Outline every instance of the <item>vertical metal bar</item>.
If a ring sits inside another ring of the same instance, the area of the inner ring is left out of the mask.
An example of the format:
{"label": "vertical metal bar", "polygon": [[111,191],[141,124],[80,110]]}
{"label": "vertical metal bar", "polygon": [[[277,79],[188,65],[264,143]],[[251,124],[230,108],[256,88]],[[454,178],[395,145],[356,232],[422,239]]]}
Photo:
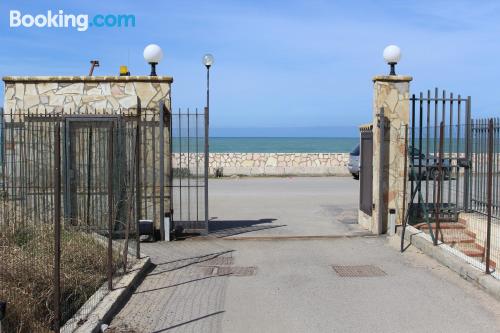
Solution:
{"label": "vertical metal bar", "polygon": [[[443,125],[441,126],[445,127],[446,125],[446,92],[447,91],[443,90],[442,103],[442,116],[441,121]],[[438,199],[441,204],[442,204],[443,200],[444,187],[444,183],[441,174],[439,177],[441,178],[439,182],[440,188],[440,192],[439,190],[440,196]],[[440,158],[442,158],[442,155],[440,155]],[[442,137],[441,134],[440,137]],[[444,137],[443,140],[444,142]]]}
{"label": "vertical metal bar", "polygon": [[178,166],[178,171],[179,183],[178,187],[179,197],[179,220],[181,221],[183,220],[182,215],[183,215],[182,206],[182,165],[183,167],[182,160],[182,118],[181,109],[179,109],[178,118],[179,136],[178,134],[179,139]]}
{"label": "vertical metal bar", "polygon": [[159,152],[160,158],[159,165],[160,177],[159,181],[160,191],[160,212],[159,216],[160,226],[161,239],[168,241],[170,240],[170,230],[165,230],[165,226],[164,222],[165,218],[164,199],[164,172],[165,168],[164,163],[164,126],[165,108],[164,101],[161,101],[159,105],[160,109],[159,130]]}
{"label": "vertical metal bar", "polygon": [[[456,176],[455,185],[455,197],[456,207],[455,212],[457,215],[457,211],[459,204],[460,196],[459,198],[460,184],[460,169],[458,165],[458,162],[460,158],[461,153],[460,150],[460,145],[461,137],[460,139],[461,129],[461,95],[458,95],[457,110],[457,130],[456,139],[457,137],[456,144],[456,168],[452,168],[451,170],[456,170],[455,174],[456,172],[455,178]],[[450,178],[450,184],[452,180]]]}
{"label": "vertical metal bar", "polygon": [[[1,140],[0,144],[0,148],[1,160],[0,160],[2,172],[1,181],[2,179],[2,192],[3,200],[7,200],[6,198],[7,196],[5,179],[6,165],[6,153],[5,140],[6,136],[5,132],[6,130],[5,121],[5,117],[4,108],[0,108],[0,140]],[[1,217],[3,221],[5,221],[6,225],[9,226],[9,219],[6,218],[6,214],[5,209],[6,205],[4,203],[2,206],[2,213]]]}
{"label": "vertical metal bar", "polygon": [[[447,157],[448,155],[448,162],[449,160],[451,165],[452,161],[452,151],[453,129],[453,93],[450,93],[450,113],[449,118],[450,120],[449,125],[448,152]],[[447,200],[448,206],[448,210],[447,208],[448,213],[451,213],[450,206],[452,204],[451,195],[451,170],[449,170],[447,186],[448,186]],[[456,215],[456,202],[455,204],[454,212]]]}
{"label": "vertical metal bar", "polygon": [[[151,150],[152,158],[151,157],[152,162],[152,166],[153,170],[151,178],[152,183],[151,190],[152,205],[153,213],[152,215],[154,219],[157,215],[157,204],[156,205],[157,197],[157,190],[156,192],[157,187],[156,160],[156,127],[154,124],[151,128],[152,144]],[[158,214],[161,218],[161,213],[158,213]],[[160,123],[159,121],[158,124]]]}
{"label": "vertical metal bar", "polygon": [[487,228],[486,251],[486,274],[490,274],[490,261],[491,239],[491,229],[492,207],[492,189],[493,167],[493,145],[494,141],[493,124],[493,119],[489,119],[488,124],[488,154],[487,187]]}
{"label": "vertical metal bar", "polygon": [[471,97],[469,96],[466,101],[466,108],[465,123],[466,127],[465,129],[466,133],[465,152],[465,158],[467,162],[467,166],[464,171],[464,208],[466,212],[470,210],[471,206],[470,198],[471,199],[470,193],[471,189],[471,173],[472,163],[471,159],[472,137],[472,131],[471,108]]}
{"label": "vertical metal bar", "polygon": [[134,160],[135,168],[135,176],[136,198],[136,215],[135,213],[136,221],[136,256],[138,260],[141,257],[140,252],[140,225],[139,221],[142,217],[141,210],[142,197],[141,196],[141,172],[140,174],[141,166],[141,122],[142,118],[141,109],[140,99],[137,97],[137,117],[136,124],[135,147],[135,156]]}
{"label": "vertical metal bar", "polygon": [[485,127],[484,120],[482,119],[478,121],[480,121],[480,150],[479,148],[480,155],[480,159],[479,163],[480,167],[480,172],[479,195],[479,203],[481,211],[484,212],[484,201],[485,203],[484,197],[485,187],[484,183],[485,177],[485,167],[486,165],[485,160],[485,156],[486,151],[485,142],[487,140],[485,134]]}
{"label": "vertical metal bar", "polygon": [[498,211],[500,202],[499,201],[499,179],[498,165],[500,157],[498,156],[499,154],[498,150],[499,144],[498,140],[499,136],[499,122],[497,117],[493,125],[494,127],[493,131],[495,141],[494,145],[494,149],[493,153],[495,164],[493,169],[497,171],[496,173],[495,171],[495,183],[493,188],[495,189],[495,193],[493,194],[495,198],[494,201],[495,205],[494,208],[494,212],[497,216],[498,218]]}
{"label": "vertical metal bar", "polygon": [[[440,228],[441,200],[441,187],[440,182],[441,184],[443,178],[442,173],[443,172],[442,165],[443,157],[444,135],[444,121],[442,121],[440,125],[439,151],[438,166],[438,173],[439,175],[437,181],[437,190],[438,194],[436,195],[437,200],[434,205],[435,205],[435,222],[436,230],[434,240],[433,238],[434,245],[437,245],[440,232],[441,232]],[[442,232],[441,235],[442,237]]]}
{"label": "vertical metal bar", "polygon": [[92,127],[89,127],[88,132],[88,139],[87,148],[88,152],[87,159],[87,192],[86,213],[86,223],[87,227],[89,226],[90,222],[90,211],[91,189],[91,184],[92,162],[92,138],[93,134]]}
{"label": "vertical metal bar", "polygon": [[475,176],[473,180],[474,180],[474,189],[472,197],[473,207],[471,208],[475,209],[479,209],[478,208],[477,198],[479,189],[479,184],[478,180],[480,171],[479,168],[479,145],[480,139],[479,122],[476,118],[476,120],[474,120],[474,172]]}
{"label": "vertical metal bar", "polygon": [[416,98],[415,94],[413,94],[411,99],[412,103],[412,110],[411,131],[411,144],[409,156],[411,162],[410,163],[412,177],[410,177],[411,185],[411,194],[412,192],[411,200],[410,204],[413,204],[413,195],[415,187],[414,171],[415,169],[414,163],[415,163],[414,155],[415,147],[415,112],[416,112],[415,108]]}
{"label": "vertical metal bar", "polygon": [[71,141],[71,129],[70,122],[65,118],[64,127],[65,125],[64,138],[64,181],[65,179],[64,186],[65,187],[64,194],[64,214],[65,218],[70,219],[71,217],[71,208],[70,199],[71,185],[70,187],[71,179],[71,172],[70,168],[71,166],[70,161],[72,160],[71,155],[71,147],[73,143]]}
{"label": "vertical metal bar", "polygon": [[187,180],[188,184],[187,185],[187,214],[188,221],[191,225],[191,204],[190,200],[191,192],[191,184],[190,180],[191,176],[190,169],[190,111],[188,107],[187,112],[187,164],[187,175],[188,179]]}
{"label": "vertical metal bar", "polygon": [[[438,150],[438,146],[437,142],[438,138],[438,118],[439,100],[438,96],[439,92],[438,88],[435,88],[434,97],[434,121],[433,126],[434,130],[433,141],[433,154],[435,157]],[[435,180],[433,180],[433,204],[436,200],[436,193]]]}
{"label": "vertical metal bar", "polygon": [[404,250],[404,235],[406,228],[406,223],[407,221],[406,216],[407,206],[406,208],[407,188],[407,182],[408,172],[407,168],[408,162],[408,126],[406,123],[405,128],[405,141],[404,164],[404,172],[403,195],[403,199],[402,208],[403,206],[401,217],[402,215],[402,224],[401,241],[400,248],[401,254]]}
{"label": "vertical metal bar", "polygon": [[205,219],[204,217],[205,223],[205,230],[207,234],[208,232],[209,209],[208,186],[209,164],[209,109],[207,106],[205,109],[205,133],[204,161],[204,197]]}
{"label": "vertical metal bar", "polygon": [[174,178],[173,173],[173,120],[171,102],[169,99],[169,112],[167,113],[168,117],[168,122],[167,127],[169,132],[168,159],[169,163],[168,170],[169,179],[168,177],[169,185],[168,184],[169,189],[169,211],[171,220],[175,227],[174,215],[174,211],[173,194],[174,193],[173,186],[173,182]]}
{"label": "vertical metal bar", "polygon": [[[144,146],[142,159],[143,161],[143,182],[144,204],[143,208],[144,210],[143,212],[144,218],[148,218],[147,199],[147,151],[146,146],[147,148],[147,142],[148,124],[149,122],[147,118],[144,127],[144,131],[142,131],[142,143]],[[153,146],[154,144],[155,138],[153,136],[152,141]],[[154,119],[154,114],[153,117],[153,127],[155,126]],[[153,174],[155,174],[155,170],[153,170]],[[154,217],[153,215],[153,219],[154,221]],[[147,116],[147,111],[146,114]]]}
{"label": "vertical metal bar", "polygon": [[195,145],[196,153],[196,221],[198,225],[200,221],[199,214],[199,154],[199,116],[198,109],[196,109],[195,112],[195,120],[196,142],[196,147]]}
{"label": "vertical metal bar", "polygon": [[113,228],[113,191],[114,153],[114,124],[109,127],[108,140],[108,154],[107,158],[108,170],[108,187],[108,237],[107,266],[108,290],[112,290],[113,288],[112,278],[113,272],[112,266],[113,256],[112,240]]}
{"label": "vertical metal bar", "polygon": [[422,139],[423,131],[423,94],[421,91],[419,98],[419,138],[418,142],[419,148],[418,147],[419,152],[419,156],[418,177],[419,185],[418,189],[419,193],[418,198],[418,208],[420,212],[422,202],[421,201],[422,195],[421,195],[423,178],[422,169],[423,138]]}
{"label": "vertical metal bar", "polygon": [[209,206],[208,187],[209,163],[209,90],[210,68],[211,67],[207,66],[207,101],[205,111],[205,176],[204,174],[205,180],[205,184],[204,188],[205,192],[205,232],[208,233]]}
{"label": "vertical metal bar", "polygon": [[61,164],[61,153],[60,149],[61,145],[60,124],[58,120],[55,127],[55,131],[54,161],[54,250],[54,271],[53,275],[54,289],[54,331],[58,333],[60,330],[61,320],[60,297],[60,266],[61,246],[60,242],[61,234],[61,172],[60,168]]}
{"label": "vertical metal bar", "polygon": [[[429,150],[430,142],[430,113],[431,93],[429,89],[427,92],[427,103],[426,124],[426,164],[430,163],[429,162],[430,154]],[[426,198],[425,202],[428,203],[429,201],[429,182],[430,174],[429,170],[427,170],[426,175],[426,184],[425,188],[426,188],[425,198]]]}
{"label": "vertical metal bar", "polygon": [[379,127],[380,125],[379,134],[379,177],[378,182],[379,186],[378,205],[378,228],[377,233],[380,234],[384,233],[383,227],[384,207],[384,181],[385,143],[385,119],[384,110],[383,106],[380,110],[379,119]]}

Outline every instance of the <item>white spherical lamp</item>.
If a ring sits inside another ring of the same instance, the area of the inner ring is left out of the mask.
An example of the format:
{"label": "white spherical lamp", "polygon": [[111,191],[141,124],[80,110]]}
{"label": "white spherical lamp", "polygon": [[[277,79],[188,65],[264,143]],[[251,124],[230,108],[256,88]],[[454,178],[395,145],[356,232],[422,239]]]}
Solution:
{"label": "white spherical lamp", "polygon": [[208,68],[213,65],[214,61],[214,58],[212,54],[211,54],[208,53],[204,55],[202,61],[204,65]]}
{"label": "white spherical lamp", "polygon": [[384,49],[383,54],[384,59],[386,63],[390,65],[391,71],[390,70],[390,75],[396,75],[395,70],[395,65],[400,61],[401,57],[401,50],[398,46],[394,45],[389,45]]}
{"label": "white spherical lamp", "polygon": [[157,45],[155,44],[150,44],[145,47],[145,48],[143,52],[144,59],[151,65],[151,72],[150,76],[156,76],[156,65],[162,60],[163,56],[163,52],[161,48]]}

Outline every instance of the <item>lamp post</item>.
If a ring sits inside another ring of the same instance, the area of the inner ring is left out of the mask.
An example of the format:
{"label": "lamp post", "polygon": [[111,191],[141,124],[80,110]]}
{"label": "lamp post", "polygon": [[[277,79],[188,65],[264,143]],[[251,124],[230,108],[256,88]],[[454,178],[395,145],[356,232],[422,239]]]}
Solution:
{"label": "lamp post", "polygon": [[203,63],[205,66],[207,70],[207,79],[206,77],[207,89],[206,97],[207,99],[206,104],[207,110],[209,107],[209,76],[210,68],[214,62],[214,59],[212,55],[210,54],[205,54],[203,57]]}
{"label": "lamp post", "polygon": [[205,194],[205,227],[208,232],[208,221],[209,217],[208,204],[208,185],[209,163],[209,90],[210,72],[210,68],[214,62],[214,57],[210,54],[204,54],[202,61],[205,66],[207,71],[206,82],[206,96],[205,119],[205,148],[204,146],[205,162],[204,168],[205,174],[205,182],[204,186]]}
{"label": "lamp post", "polygon": [[384,49],[383,54],[384,59],[389,66],[390,64],[390,74],[388,74],[394,76],[396,75],[395,70],[395,65],[400,61],[401,57],[401,51],[399,47],[395,45],[389,45]]}
{"label": "lamp post", "polygon": [[157,76],[156,71],[156,65],[160,62],[163,57],[163,52],[161,48],[157,45],[155,44],[150,44],[145,47],[145,48],[143,52],[144,59],[151,65],[151,71],[150,76]]}

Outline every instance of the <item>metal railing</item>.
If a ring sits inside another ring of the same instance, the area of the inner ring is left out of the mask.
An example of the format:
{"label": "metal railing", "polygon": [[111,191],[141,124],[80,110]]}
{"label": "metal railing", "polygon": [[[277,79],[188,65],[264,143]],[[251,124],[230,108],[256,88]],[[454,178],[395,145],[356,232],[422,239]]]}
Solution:
{"label": "metal railing", "polygon": [[[12,110],[1,115],[0,234],[0,300],[7,302],[7,312],[2,324],[5,331],[29,332],[41,330],[62,331],[78,324],[112,288],[117,278],[126,273],[135,258],[140,258],[139,220],[149,218],[155,220],[162,219],[161,206],[170,207],[170,134],[170,113],[155,110],[128,109],[124,110],[93,110],[91,115],[84,109],[65,113],[50,113],[45,110]],[[161,177],[165,178],[163,183],[158,182]],[[78,311],[78,317],[70,320]]]}

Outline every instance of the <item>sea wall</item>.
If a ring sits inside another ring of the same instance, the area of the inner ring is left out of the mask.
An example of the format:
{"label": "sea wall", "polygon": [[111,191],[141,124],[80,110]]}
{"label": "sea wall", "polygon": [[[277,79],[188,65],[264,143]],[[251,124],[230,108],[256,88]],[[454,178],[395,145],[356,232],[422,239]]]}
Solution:
{"label": "sea wall", "polygon": [[[255,176],[264,176],[303,175],[350,175],[347,168],[349,156],[349,153],[211,153],[209,167],[211,175],[214,175],[217,168],[221,168],[224,176],[238,175]],[[173,167],[178,169],[180,157],[182,167],[186,167],[188,162],[188,153],[174,153],[172,158]],[[189,162],[192,170],[196,170],[196,162],[201,171],[203,167],[202,162],[203,155],[189,154]]]}

